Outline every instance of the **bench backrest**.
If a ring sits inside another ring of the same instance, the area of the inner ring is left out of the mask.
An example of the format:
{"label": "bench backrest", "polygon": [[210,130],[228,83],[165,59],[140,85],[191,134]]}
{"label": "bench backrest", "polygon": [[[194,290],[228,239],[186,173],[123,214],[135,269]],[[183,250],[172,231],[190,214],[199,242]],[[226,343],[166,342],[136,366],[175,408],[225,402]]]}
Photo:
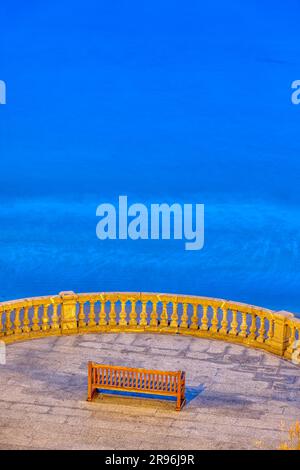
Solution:
{"label": "bench backrest", "polygon": [[135,390],[158,391],[165,393],[176,395],[181,388],[185,378],[185,372],[181,371],[168,371],[152,370],[105,365],[97,364],[90,362],[89,365],[89,374],[91,381],[93,387],[97,386],[101,387],[123,388]]}

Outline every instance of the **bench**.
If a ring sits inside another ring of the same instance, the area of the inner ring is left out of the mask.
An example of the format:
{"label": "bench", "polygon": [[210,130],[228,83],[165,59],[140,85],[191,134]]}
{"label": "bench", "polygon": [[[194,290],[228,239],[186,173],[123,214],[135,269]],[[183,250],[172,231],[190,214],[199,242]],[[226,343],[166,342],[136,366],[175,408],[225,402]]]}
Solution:
{"label": "bench", "polygon": [[176,397],[176,410],[179,411],[185,405],[185,372],[181,371],[172,372],[172,371],[149,370],[137,368],[132,368],[97,364],[90,361],[88,364],[88,396],[87,400],[91,401],[101,388],[110,391],[119,391],[132,392],[136,393]]}

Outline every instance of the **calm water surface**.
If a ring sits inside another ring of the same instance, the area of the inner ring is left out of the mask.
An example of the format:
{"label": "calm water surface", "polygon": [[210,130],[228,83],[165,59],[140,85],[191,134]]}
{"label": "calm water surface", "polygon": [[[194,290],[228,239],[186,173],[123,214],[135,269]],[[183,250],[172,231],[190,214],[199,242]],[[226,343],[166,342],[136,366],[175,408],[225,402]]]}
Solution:
{"label": "calm water surface", "polygon": [[[269,1],[218,2],[211,6],[192,2],[188,5],[153,1],[146,6],[136,2],[114,6],[104,2],[88,1],[84,10],[80,2],[53,2],[47,5],[12,1],[1,7],[3,19],[0,36],[1,76],[7,83],[7,105],[0,108],[0,299],[56,293],[62,290],[88,291],[105,290],[174,292],[228,298],[274,308],[300,312],[300,255],[299,251],[300,213],[300,106],[291,105],[291,82],[300,78],[299,2],[291,1],[288,5]],[[203,202],[206,208],[205,248],[198,252],[185,252],[182,242],[152,241],[122,241],[100,242],[95,235],[97,205],[103,202],[115,202],[120,194],[128,194],[130,202]]]}

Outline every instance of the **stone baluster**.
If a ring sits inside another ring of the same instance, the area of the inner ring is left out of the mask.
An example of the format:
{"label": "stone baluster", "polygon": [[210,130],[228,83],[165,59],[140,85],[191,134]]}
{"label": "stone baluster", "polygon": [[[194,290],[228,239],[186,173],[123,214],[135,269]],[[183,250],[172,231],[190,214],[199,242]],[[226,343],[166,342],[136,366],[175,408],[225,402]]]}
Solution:
{"label": "stone baluster", "polygon": [[4,335],[4,326],[3,319],[4,313],[2,309],[0,311],[0,336]]}
{"label": "stone baluster", "polygon": [[221,327],[219,331],[220,334],[227,335],[228,331],[228,311],[227,307],[222,305],[222,316]]}
{"label": "stone baluster", "polygon": [[116,326],[116,312],[115,307],[116,309],[116,304],[114,300],[112,299],[110,303],[109,321],[109,325],[112,326]]}
{"label": "stone baluster", "polygon": [[296,330],[297,332],[296,326],[294,322],[289,323],[290,333],[288,345],[286,350],[284,354],[285,357],[289,359],[291,358],[295,348],[296,334]]}
{"label": "stone baluster", "polygon": [[39,319],[39,305],[34,305],[33,310],[32,327],[32,331],[38,331],[40,330]]}
{"label": "stone baluster", "polygon": [[30,328],[29,311],[29,306],[25,306],[24,309],[23,325],[22,329],[23,333],[28,333],[30,332]]}
{"label": "stone baluster", "polygon": [[249,333],[248,339],[252,340],[252,341],[256,339],[256,333],[257,327],[256,323],[257,315],[253,313],[252,312],[251,323]]}
{"label": "stone baluster", "polygon": [[54,302],[53,305],[53,312],[51,326],[50,326],[52,330],[58,330],[60,326],[59,324],[58,309],[58,303]]}
{"label": "stone baluster", "polygon": [[213,313],[211,325],[210,332],[215,333],[219,332],[218,331],[218,307],[214,305],[213,304],[212,309]]}
{"label": "stone baluster", "polygon": [[295,334],[295,338],[292,344],[293,350],[291,355],[291,359],[293,363],[299,366],[300,364],[300,321],[298,318],[297,320],[295,319],[294,321],[296,325],[296,333],[298,337],[297,341],[296,339],[296,335]]}
{"label": "stone baluster", "polygon": [[167,327],[168,325],[168,318],[167,307],[167,303],[168,302],[164,301],[162,303],[162,312],[160,320],[160,327]]}
{"label": "stone baluster", "polygon": [[[300,342],[300,319],[298,318],[296,319],[294,319],[294,321],[296,324],[296,331],[298,334],[298,340],[296,340]],[[300,346],[299,344],[298,348]]]}
{"label": "stone baluster", "polygon": [[127,326],[127,318],[126,320],[127,315],[126,310],[126,301],[121,301],[121,305],[120,318],[119,325],[122,326]]}
{"label": "stone baluster", "polygon": [[247,336],[247,330],[248,326],[247,325],[247,313],[245,312],[241,312],[242,318],[242,320],[239,335],[237,336],[244,338],[248,337]]}
{"label": "stone baluster", "polygon": [[22,332],[20,316],[22,308],[18,307],[15,310],[14,328],[14,334],[17,335],[21,334]]}
{"label": "stone baluster", "polygon": [[267,338],[265,342],[268,343],[271,341],[274,333],[274,319],[269,317],[267,334]]}
{"label": "stone baluster", "polygon": [[260,326],[258,332],[257,342],[260,343],[264,343],[265,339],[266,330],[265,323],[265,315],[261,312],[260,316],[259,314],[260,322]]}
{"label": "stone baluster", "polygon": [[140,316],[140,320],[139,325],[142,327],[147,326],[147,301],[143,300],[142,303],[142,308]]}
{"label": "stone baluster", "polygon": [[178,327],[178,305],[175,299],[173,302],[172,300],[172,311],[170,327],[173,328],[177,329]]}
{"label": "stone baluster", "polygon": [[99,321],[99,325],[102,326],[107,326],[106,312],[105,309],[105,300],[100,299],[100,308]]}
{"label": "stone baluster", "polygon": [[95,304],[94,300],[90,300],[90,308],[88,318],[88,327],[92,327],[96,326],[96,322],[95,320],[96,316],[95,311]]}
{"label": "stone baluster", "polygon": [[192,311],[191,322],[190,329],[193,330],[197,330],[199,326],[198,323],[198,304],[194,303],[191,304]]}
{"label": "stone baluster", "polygon": [[7,311],[6,309],[6,314],[5,331],[7,336],[13,334],[13,325],[11,319],[12,312],[10,308],[9,307]]}
{"label": "stone baluster", "polygon": [[79,328],[84,328],[87,326],[85,313],[84,311],[85,301],[83,300],[79,300],[79,307],[78,320],[78,324]]}
{"label": "stone baluster", "polygon": [[202,304],[202,314],[200,330],[203,331],[208,331],[209,328],[208,323],[208,305],[206,304]]}
{"label": "stone baluster", "polygon": [[188,312],[187,314],[188,308],[188,303],[183,303],[182,306],[183,310],[181,318],[180,328],[188,328]]}
{"label": "stone baluster", "polygon": [[49,319],[48,312],[50,304],[46,304],[41,308],[43,308],[42,321],[42,330],[45,331],[46,331],[50,328],[49,323]]}
{"label": "stone baluster", "polygon": [[232,314],[231,329],[230,327],[229,335],[233,336],[237,336],[238,332],[238,324],[237,317],[238,311],[236,310],[231,309]]}
{"label": "stone baluster", "polygon": [[131,299],[131,309],[129,317],[129,325],[132,326],[137,326],[137,318],[136,305],[136,301],[135,299]]}
{"label": "stone baluster", "polygon": [[152,309],[150,317],[150,326],[153,327],[157,327],[158,325],[158,319],[157,306],[158,304],[156,302],[152,301]]}

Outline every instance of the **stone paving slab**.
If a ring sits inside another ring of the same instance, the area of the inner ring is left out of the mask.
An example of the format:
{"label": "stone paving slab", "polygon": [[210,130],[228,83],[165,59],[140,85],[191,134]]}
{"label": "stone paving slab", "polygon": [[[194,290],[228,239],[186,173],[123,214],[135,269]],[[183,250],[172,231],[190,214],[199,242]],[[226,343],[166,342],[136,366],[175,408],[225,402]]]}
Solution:
{"label": "stone paving slab", "polygon": [[[151,450],[184,449],[238,449],[277,448],[280,442],[286,439],[287,429],[295,420],[300,418],[300,368],[268,353],[212,340],[180,336],[149,334],[93,334],[64,337],[52,337],[7,345],[7,364],[0,366],[0,449],[147,449]],[[185,370],[187,375],[187,406],[180,412],[175,412],[173,402],[119,397],[101,396],[91,403],[86,402],[87,374],[87,360],[109,364],[169,370]]]}

